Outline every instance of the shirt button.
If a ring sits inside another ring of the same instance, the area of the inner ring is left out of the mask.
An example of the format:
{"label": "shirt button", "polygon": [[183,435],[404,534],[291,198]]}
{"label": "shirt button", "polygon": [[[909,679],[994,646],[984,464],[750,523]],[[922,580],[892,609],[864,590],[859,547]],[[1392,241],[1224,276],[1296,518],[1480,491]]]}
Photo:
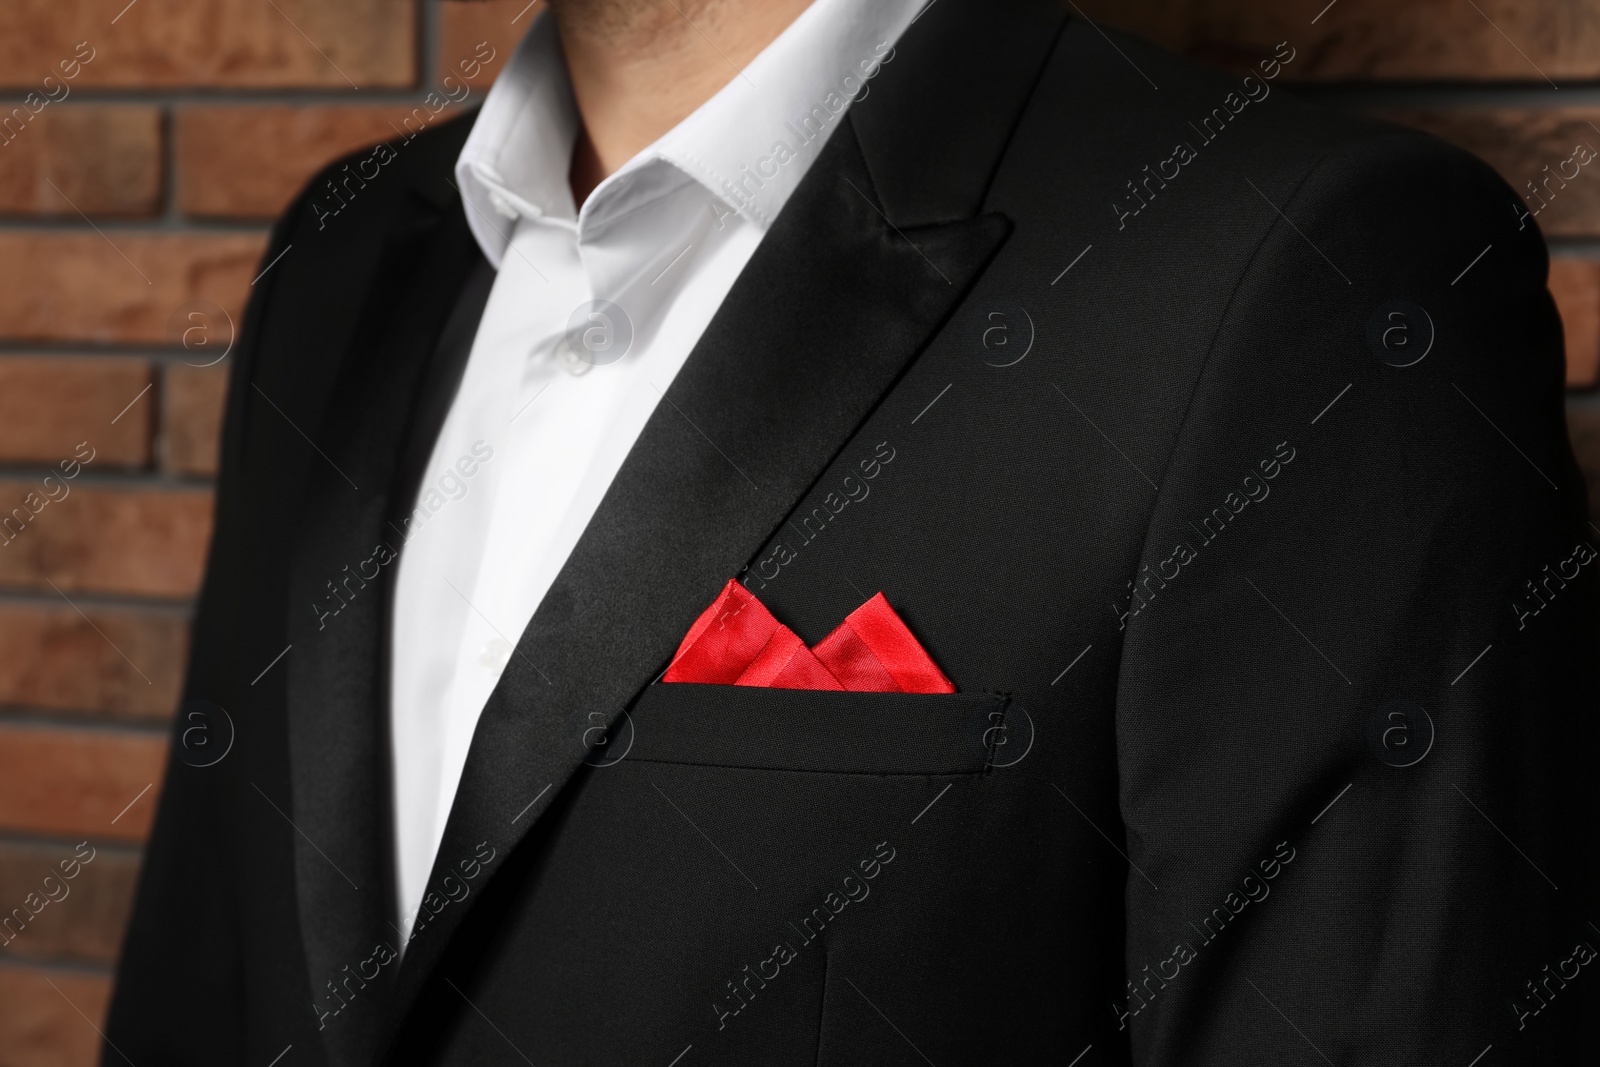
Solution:
{"label": "shirt button", "polygon": [[493,672],[502,671],[506,666],[513,651],[512,645],[502,638],[496,637],[485,644],[480,651],[479,662],[486,669]]}
{"label": "shirt button", "polygon": [[515,219],[518,215],[517,210],[497,191],[491,190],[489,194],[489,200],[492,207],[500,214],[508,219]]}
{"label": "shirt button", "polygon": [[580,358],[564,339],[559,345],[559,354],[560,364],[568,374],[575,377],[584,375],[593,368],[593,364]]}

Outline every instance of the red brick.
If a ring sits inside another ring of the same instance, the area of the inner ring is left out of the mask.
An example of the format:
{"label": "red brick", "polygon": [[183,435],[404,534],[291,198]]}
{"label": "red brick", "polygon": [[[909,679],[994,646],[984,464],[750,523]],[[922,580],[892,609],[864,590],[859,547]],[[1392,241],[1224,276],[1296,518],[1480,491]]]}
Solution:
{"label": "red brick", "polygon": [[161,234],[112,228],[103,236],[94,232],[0,232],[0,338],[18,340],[173,343],[178,333],[168,327],[172,316],[195,299],[207,299],[221,306],[237,324],[266,245],[266,234]]}
{"label": "red brick", "polygon": [[[1470,151],[1492,164],[1523,199],[1531,217],[1546,236],[1600,236],[1600,114],[1600,108],[1454,108],[1437,110],[1392,110],[1380,112],[1379,117],[1421,128]],[[1581,157],[1590,159],[1589,164],[1578,164]],[[1587,152],[1575,152],[1581,144]]]}
{"label": "red brick", "polygon": [[367,145],[396,138],[416,106],[265,106],[199,106],[180,109],[175,118],[176,170],[179,208],[188,215],[205,217],[275,218],[322,166],[347,153]]}
{"label": "red brick", "polygon": [[[94,852],[78,851],[76,841],[46,843],[0,842],[0,918],[12,917],[12,926],[0,930],[0,958],[60,960],[105,964],[114,963],[131,907],[139,865],[137,853],[124,848],[93,845]],[[29,893],[44,903],[36,913],[25,904]],[[25,924],[19,926],[10,908],[24,906]],[[54,880],[45,886],[44,877],[52,876]]]}
{"label": "red brick", "polygon": [[167,749],[165,737],[109,731],[0,724],[0,828],[55,836],[141,842],[147,835],[154,815]]}
{"label": "red brick", "polygon": [[132,721],[162,721],[170,718],[178,703],[188,647],[188,626],[182,611],[98,606],[79,602],[83,616],[68,603],[0,601],[0,706],[49,709],[61,712],[108,715]]}
{"label": "red brick", "polygon": [[100,1037],[95,1028],[102,1026],[111,993],[111,977],[31,967],[0,966],[0,1059],[5,1067],[91,1067],[100,1062]]}
{"label": "red brick", "polygon": [[1567,419],[1570,438],[1579,466],[1585,478],[1591,515],[1595,521],[1600,521],[1600,409],[1586,398],[1572,397],[1567,404]]}
{"label": "red brick", "polygon": [[[77,216],[79,210],[90,216],[148,217],[159,213],[162,195],[162,142],[160,109],[148,106],[83,106],[71,104],[44,109],[22,129],[0,127],[0,146],[6,165],[0,169],[0,214]],[[0,104],[0,122],[8,117],[9,109]]]}
{"label": "red brick", "polygon": [[0,587],[53,593],[50,582],[69,595],[82,592],[159,597],[191,597],[198,589],[211,530],[212,498],[208,490],[180,490],[121,487],[55,478],[47,486],[37,479],[0,479]]}
{"label": "red brick", "polygon": [[1600,261],[1592,261],[1556,258],[1551,261],[1549,287],[1560,311],[1565,332],[1567,383],[1570,388],[1588,388],[1597,384],[1597,373],[1600,369]]}
{"label": "red brick", "polygon": [[1093,19],[1121,26],[1170,49],[1242,70],[1271,55],[1277,42],[1287,41],[1298,53],[1281,75],[1290,80],[1419,80],[1514,81],[1544,84],[1546,76],[1559,82],[1600,77],[1600,5],[1549,0],[1479,0],[1475,3],[1396,3],[1392,0],[1340,0],[1323,11],[1323,0],[1289,4],[1268,0],[1078,0],[1078,6]]}
{"label": "red brick", "polygon": [[319,87],[340,90],[409,86],[416,81],[416,0],[185,0],[142,0],[117,15],[123,0],[7,0],[7,32],[0,36],[0,85],[20,90],[39,89],[56,64],[74,57],[77,42],[88,42],[76,79],[65,83],[70,90],[92,87]]}
{"label": "red brick", "polygon": [[162,410],[163,467],[174,473],[192,475],[211,475],[216,472],[220,437],[228,379],[226,364],[206,368],[173,364],[165,370]]}
{"label": "red brick", "polygon": [[[441,85],[447,75],[459,82],[467,72],[477,74],[470,81],[474,92],[486,87],[503,66],[510,53],[545,5],[538,1],[530,7],[528,0],[486,0],[486,2],[440,4],[436,69],[433,75],[434,82]],[[486,62],[475,63],[483,57],[476,48],[486,41],[494,57]]]}
{"label": "red brick", "polygon": [[153,380],[151,364],[145,359],[53,356],[4,356],[0,358],[0,464],[33,463],[52,466],[71,458],[80,442],[89,441],[95,450],[95,463],[104,466],[142,467],[150,462],[152,395],[139,395]]}

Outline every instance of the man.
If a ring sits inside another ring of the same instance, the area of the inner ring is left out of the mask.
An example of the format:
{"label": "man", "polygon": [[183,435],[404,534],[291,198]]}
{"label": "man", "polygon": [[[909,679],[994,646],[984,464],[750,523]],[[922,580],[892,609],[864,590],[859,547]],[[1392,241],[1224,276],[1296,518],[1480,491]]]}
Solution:
{"label": "man", "polygon": [[[234,370],[210,569],[197,621],[187,699],[225,708],[238,733],[227,759],[172,763],[106,1030],[108,1059],[143,1064],[994,1064],[1576,1063],[1596,1052],[1595,638],[1594,530],[1562,424],[1560,344],[1541,238],[1488,167],[1430,138],[1296,103],[1275,82],[1301,53],[1287,40],[1243,78],[1199,70],[1048,4],[568,0],[540,18],[479,111],[330,167],[279,223]],[[674,681],[699,637],[725,642],[755,619],[822,666],[835,626],[882,591],[903,647],[955,691],[862,691],[834,668],[806,687]]]}

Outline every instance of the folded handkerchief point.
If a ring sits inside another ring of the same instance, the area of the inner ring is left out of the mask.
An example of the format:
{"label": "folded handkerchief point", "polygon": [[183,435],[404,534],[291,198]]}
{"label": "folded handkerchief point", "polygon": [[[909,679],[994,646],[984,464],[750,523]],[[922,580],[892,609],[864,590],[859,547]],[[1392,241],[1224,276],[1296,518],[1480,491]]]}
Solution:
{"label": "folded handkerchief point", "polygon": [[920,693],[954,693],[955,687],[936,665],[890,605],[880,591],[851,614],[814,649],[816,657],[847,690],[860,691]]}
{"label": "folded handkerchief point", "polygon": [[693,682],[719,684],[735,684],[781,626],[756,597],[735,580],[729,580],[712,604],[698,617],[683,640],[662,681],[669,682]]}

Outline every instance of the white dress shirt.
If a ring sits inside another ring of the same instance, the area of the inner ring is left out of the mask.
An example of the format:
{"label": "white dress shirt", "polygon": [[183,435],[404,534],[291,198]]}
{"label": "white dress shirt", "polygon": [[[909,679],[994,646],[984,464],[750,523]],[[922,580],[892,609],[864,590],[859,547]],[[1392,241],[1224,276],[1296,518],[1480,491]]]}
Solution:
{"label": "white dress shirt", "polygon": [[[540,14],[490,91],[455,169],[471,229],[497,273],[459,388],[432,453],[400,557],[392,622],[391,705],[399,910],[408,931],[425,890],[479,716],[524,629],[577,542],[639,433],[734,282],[852,100],[860,98],[924,0],[816,0],[777,39],[694,113],[599,184],[577,211],[567,180],[579,121],[553,21]],[[707,63],[727,63],[707,44]]]}

